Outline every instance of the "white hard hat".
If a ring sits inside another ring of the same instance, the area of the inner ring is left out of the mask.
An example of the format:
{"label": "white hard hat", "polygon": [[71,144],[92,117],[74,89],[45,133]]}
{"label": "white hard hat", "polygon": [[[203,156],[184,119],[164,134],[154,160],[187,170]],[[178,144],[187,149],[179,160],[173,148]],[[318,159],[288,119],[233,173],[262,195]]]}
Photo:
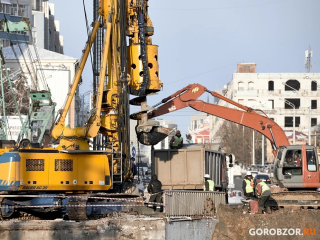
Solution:
{"label": "white hard hat", "polygon": [[248,176],[252,175],[251,171],[247,171],[246,176]]}
{"label": "white hard hat", "polygon": [[205,174],[204,177],[205,178],[210,178],[210,175],[209,174]]}

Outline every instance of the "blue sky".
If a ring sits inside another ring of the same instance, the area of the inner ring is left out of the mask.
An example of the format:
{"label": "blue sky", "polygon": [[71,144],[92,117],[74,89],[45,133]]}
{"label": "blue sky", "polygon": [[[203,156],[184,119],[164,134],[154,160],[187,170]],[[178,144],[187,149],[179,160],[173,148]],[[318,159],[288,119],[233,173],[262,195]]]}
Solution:
{"label": "blue sky", "polygon": [[[257,72],[264,73],[293,72],[305,72],[304,59],[304,52],[310,44],[313,51],[313,55],[311,72],[320,72],[320,33],[319,29],[320,17],[320,0],[229,0],[225,1],[211,0],[194,1],[188,0],[149,0],[149,14],[155,28],[153,43],[159,46],[160,78],[164,85],[164,90],[157,95],[148,98],[148,102],[151,106],[159,101],[191,83],[199,83],[212,90],[221,88],[230,81],[238,63],[243,62],[252,62],[257,63]],[[61,33],[64,37],[64,50],[66,55],[79,58],[86,41],[86,28],[82,0],[51,0],[50,2],[55,4],[55,15],[60,24]],[[184,109],[167,115],[162,118],[175,120],[184,135],[190,123],[189,115],[196,111]],[[80,88],[82,93],[90,89],[92,81],[91,64],[89,60],[83,75],[84,82]],[[92,0],[85,0],[89,22],[92,23]],[[131,107],[132,112],[138,111],[138,107]]]}

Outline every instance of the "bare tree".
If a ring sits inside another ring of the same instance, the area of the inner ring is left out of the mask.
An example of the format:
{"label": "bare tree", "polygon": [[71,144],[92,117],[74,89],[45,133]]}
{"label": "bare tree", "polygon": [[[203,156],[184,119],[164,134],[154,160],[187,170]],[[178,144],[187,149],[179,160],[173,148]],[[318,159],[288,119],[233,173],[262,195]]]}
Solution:
{"label": "bare tree", "polygon": [[4,98],[5,104],[5,112],[7,116],[17,116],[18,114],[17,108],[14,99],[13,95],[14,94],[21,114],[28,114],[29,108],[29,98],[28,94],[30,89],[27,82],[27,78],[21,73],[16,76],[13,80],[10,80],[12,85],[12,90],[11,90],[5,71],[2,72],[3,78],[4,97],[3,98],[2,93],[1,84],[0,87],[0,94],[1,98],[0,103],[1,101],[0,108],[0,115],[3,116],[3,107],[2,102]]}
{"label": "bare tree", "polygon": [[[221,139],[221,145],[222,149],[226,151],[227,153],[231,153],[235,155],[236,161],[241,162],[248,167],[252,162],[253,135],[253,130],[249,128],[231,122],[225,121],[218,134]],[[262,136],[259,132],[255,132],[255,164],[261,164],[262,156],[261,142]]]}

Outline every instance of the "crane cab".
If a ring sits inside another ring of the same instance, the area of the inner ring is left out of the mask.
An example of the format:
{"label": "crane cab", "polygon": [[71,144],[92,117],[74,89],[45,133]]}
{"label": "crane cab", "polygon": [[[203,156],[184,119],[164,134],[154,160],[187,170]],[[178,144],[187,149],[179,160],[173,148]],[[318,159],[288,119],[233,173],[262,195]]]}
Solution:
{"label": "crane cab", "polygon": [[291,189],[308,188],[320,188],[319,173],[319,163],[315,146],[301,145],[291,145],[289,146],[284,146],[280,147],[277,153],[274,164],[274,180],[278,183],[280,187]]}

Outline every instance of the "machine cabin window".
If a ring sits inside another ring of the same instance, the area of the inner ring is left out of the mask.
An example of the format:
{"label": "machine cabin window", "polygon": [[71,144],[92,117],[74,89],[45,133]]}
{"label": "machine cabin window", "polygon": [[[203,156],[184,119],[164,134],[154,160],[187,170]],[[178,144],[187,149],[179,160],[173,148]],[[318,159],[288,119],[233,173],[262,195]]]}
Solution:
{"label": "machine cabin window", "polygon": [[317,170],[317,166],[315,152],[311,149],[306,151],[308,152],[306,153],[307,157],[306,162],[307,160],[307,167],[308,171],[312,172],[316,172]]}
{"label": "machine cabin window", "polygon": [[283,166],[283,174],[286,175],[302,175],[302,165],[301,150],[297,150],[287,150],[284,161]]}

